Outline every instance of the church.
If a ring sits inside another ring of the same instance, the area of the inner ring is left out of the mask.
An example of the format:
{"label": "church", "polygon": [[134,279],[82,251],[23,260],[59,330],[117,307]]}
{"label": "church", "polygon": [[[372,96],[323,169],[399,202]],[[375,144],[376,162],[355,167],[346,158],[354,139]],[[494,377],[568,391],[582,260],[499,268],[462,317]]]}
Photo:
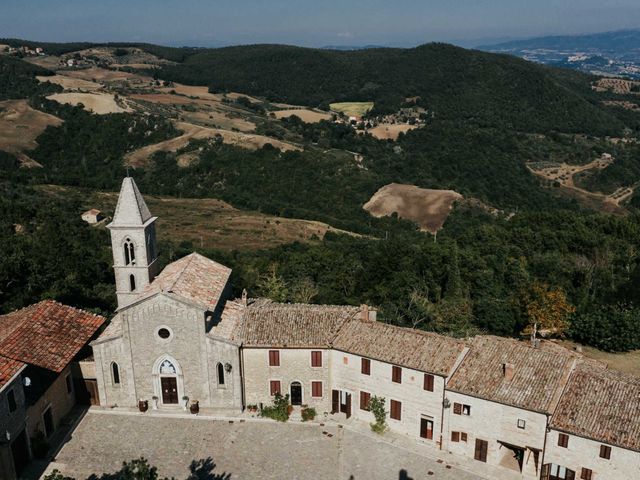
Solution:
{"label": "church", "polygon": [[376,311],[367,307],[275,303],[268,299],[232,298],[231,269],[194,252],[159,271],[155,221],[133,179],[126,177],[123,183],[112,222],[108,226],[111,236],[118,308],[110,323],[92,345],[101,408],[132,409],[145,400],[153,410],[179,411],[195,400],[204,413],[239,416],[251,405],[270,405],[276,393],[288,394],[295,412],[303,406],[314,407],[322,419],[373,422],[369,403],[374,396],[384,397],[389,430],[413,438],[420,447],[443,450],[515,472],[525,479],[640,478],[640,378],[616,372],[552,342],[531,343],[491,336],[457,339],[422,331],[394,326],[376,320]]}

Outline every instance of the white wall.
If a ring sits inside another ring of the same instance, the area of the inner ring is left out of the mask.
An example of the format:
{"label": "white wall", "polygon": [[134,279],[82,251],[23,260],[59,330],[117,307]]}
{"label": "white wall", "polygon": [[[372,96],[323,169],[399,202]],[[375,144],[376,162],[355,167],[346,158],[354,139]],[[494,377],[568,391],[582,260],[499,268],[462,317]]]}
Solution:
{"label": "white wall", "polygon": [[[533,451],[526,447],[543,450],[547,421],[546,415],[469,396],[447,390],[446,396],[450,403],[450,408],[445,409],[444,417],[446,433],[445,440],[446,449],[451,453],[474,458],[476,438],[488,441],[487,463],[518,471],[517,462],[513,462],[513,454],[511,450],[502,445],[499,441],[525,449],[522,473],[522,478],[539,478],[542,454],[539,454],[537,470]],[[454,402],[471,406],[470,415],[460,415],[454,414]],[[467,432],[467,442],[451,442],[451,432]],[[525,429],[518,428],[518,420],[525,420]]]}
{"label": "white wall", "polygon": [[582,467],[593,470],[592,480],[617,480],[636,479],[640,478],[640,453],[614,446],[611,446],[611,460],[600,458],[600,447],[602,443],[573,435],[569,435],[568,446],[565,448],[558,446],[558,436],[560,432],[552,429],[548,434],[544,463],[563,466],[576,472],[576,479],[580,478]]}
{"label": "white wall", "polygon": [[[434,392],[424,391],[424,372],[402,367],[402,384],[392,382],[392,365],[387,363],[371,359],[370,375],[361,374],[361,357],[356,355],[335,350],[331,350],[331,369],[332,388],[352,392],[352,414],[355,418],[370,422],[374,421],[373,415],[369,412],[360,410],[360,391],[369,392],[371,396],[386,397],[385,409],[390,412],[390,400],[397,400],[402,402],[400,421],[392,419],[387,414],[387,422],[391,430],[408,435],[435,448],[439,446],[441,426],[441,418],[444,384],[444,377],[434,376]],[[433,417],[434,427],[433,441],[420,438],[420,420],[423,415]]]}

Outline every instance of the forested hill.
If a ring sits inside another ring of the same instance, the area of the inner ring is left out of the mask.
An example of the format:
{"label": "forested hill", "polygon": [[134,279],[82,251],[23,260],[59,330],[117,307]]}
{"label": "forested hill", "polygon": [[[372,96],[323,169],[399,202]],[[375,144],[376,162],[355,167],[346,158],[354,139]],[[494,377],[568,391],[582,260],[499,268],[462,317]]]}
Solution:
{"label": "forested hill", "polygon": [[622,130],[622,123],[612,115],[598,106],[590,87],[591,77],[573,72],[549,68],[509,56],[468,50],[444,44],[429,44],[411,49],[395,49],[385,48],[354,51],[335,51],[276,45],[255,45],[203,50],[187,57],[183,64],[164,66],[161,76],[178,82],[210,86],[213,91],[239,91],[271,100],[326,108],[330,102],[347,101],[374,101],[378,112],[395,111],[407,97],[420,96],[423,104],[435,112],[438,118],[483,126],[501,127],[524,131],[556,131],[590,133],[595,135],[616,134]]}

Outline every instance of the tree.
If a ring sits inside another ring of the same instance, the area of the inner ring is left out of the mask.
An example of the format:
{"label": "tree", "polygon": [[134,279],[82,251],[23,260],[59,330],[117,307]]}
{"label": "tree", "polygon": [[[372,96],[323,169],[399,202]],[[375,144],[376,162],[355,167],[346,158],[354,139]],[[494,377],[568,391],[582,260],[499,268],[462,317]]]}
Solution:
{"label": "tree", "polygon": [[283,278],[278,273],[278,265],[274,263],[269,266],[269,267],[267,272],[260,277],[257,285],[261,294],[274,301],[283,302],[287,300],[289,292],[287,285]]}
{"label": "tree", "polygon": [[568,317],[575,312],[575,308],[567,301],[566,294],[562,288],[558,287],[551,287],[547,284],[537,282],[533,284],[528,292],[524,292],[523,298],[528,324],[522,332],[523,335],[530,335],[533,340],[537,338],[537,334],[563,336],[569,327]]}
{"label": "tree", "polygon": [[310,277],[306,277],[299,282],[293,287],[292,292],[292,301],[299,303],[309,303],[319,294],[319,290],[315,282]]}
{"label": "tree", "polygon": [[387,427],[386,420],[386,413],[385,406],[386,400],[384,397],[372,396],[370,399],[370,409],[374,416],[375,422],[370,424],[372,431],[381,434],[385,431]]}

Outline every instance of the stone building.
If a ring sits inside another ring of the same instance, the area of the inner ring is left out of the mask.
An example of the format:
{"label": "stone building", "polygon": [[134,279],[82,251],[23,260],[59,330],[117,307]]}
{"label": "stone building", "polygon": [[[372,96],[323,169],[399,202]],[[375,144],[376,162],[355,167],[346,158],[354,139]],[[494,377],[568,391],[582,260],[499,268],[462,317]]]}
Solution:
{"label": "stone building", "polygon": [[295,411],[306,405],[315,408],[320,415],[351,421],[371,422],[370,401],[375,396],[385,398],[389,430],[411,437],[424,449],[438,449],[503,468],[506,476],[542,480],[640,478],[640,379],[616,373],[548,341],[534,344],[490,336],[462,340],[381,323],[369,307],[281,304],[265,299],[231,298],[230,269],[195,253],[171,263],[159,273],[154,220],[132,178],[124,179],[111,230],[118,305],[117,313],[100,337],[92,343],[100,402],[102,406],[132,408],[141,400],[148,400],[153,408],[168,410],[186,408],[187,402],[197,400],[202,410],[240,414],[247,406],[271,404],[276,393],[288,394]]}
{"label": "stone building", "polygon": [[44,441],[51,437],[76,403],[77,393],[72,371],[72,367],[90,340],[105,321],[103,317],[47,300],[0,317],[0,478],[10,480],[16,479],[22,469],[33,455],[34,446],[31,439],[41,436]]}

